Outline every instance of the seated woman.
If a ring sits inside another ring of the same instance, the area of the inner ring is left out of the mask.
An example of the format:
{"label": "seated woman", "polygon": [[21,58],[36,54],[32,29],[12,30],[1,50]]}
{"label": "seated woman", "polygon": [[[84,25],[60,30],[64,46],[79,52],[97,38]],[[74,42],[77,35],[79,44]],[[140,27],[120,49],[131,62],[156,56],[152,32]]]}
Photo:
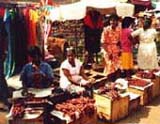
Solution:
{"label": "seated woman", "polygon": [[29,48],[28,52],[30,59],[31,57],[31,62],[26,64],[23,68],[20,75],[20,80],[22,81],[22,85],[24,89],[31,88],[31,87],[34,88],[44,88],[48,87],[51,83],[52,81],[53,83],[53,78],[54,78],[52,69],[50,65],[45,62],[42,61],[42,55],[39,47],[35,46],[33,46]]}
{"label": "seated woman", "polygon": [[67,56],[66,60],[63,61],[60,67],[60,86],[62,89],[69,90],[69,89],[72,83],[73,84],[81,86],[89,86],[89,85],[93,80],[94,82],[94,79],[90,79],[85,75],[84,70],[82,64],[79,60],[75,58],[75,52],[73,48],[67,48]]}

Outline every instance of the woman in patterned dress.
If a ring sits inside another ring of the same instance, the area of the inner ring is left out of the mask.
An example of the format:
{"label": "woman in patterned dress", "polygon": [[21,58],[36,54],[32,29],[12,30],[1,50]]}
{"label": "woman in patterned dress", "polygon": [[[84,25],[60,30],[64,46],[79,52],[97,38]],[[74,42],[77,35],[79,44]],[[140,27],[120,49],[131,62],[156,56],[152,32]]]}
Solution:
{"label": "woman in patterned dress", "polygon": [[[112,14],[109,19],[109,23],[111,24],[106,27],[104,27],[101,38],[102,47],[103,51],[104,61],[105,59],[105,64],[104,73],[109,76],[109,74],[112,74],[117,71],[120,67],[120,36],[121,28],[118,26],[119,18],[116,14]],[[113,78],[115,77],[110,77]]]}

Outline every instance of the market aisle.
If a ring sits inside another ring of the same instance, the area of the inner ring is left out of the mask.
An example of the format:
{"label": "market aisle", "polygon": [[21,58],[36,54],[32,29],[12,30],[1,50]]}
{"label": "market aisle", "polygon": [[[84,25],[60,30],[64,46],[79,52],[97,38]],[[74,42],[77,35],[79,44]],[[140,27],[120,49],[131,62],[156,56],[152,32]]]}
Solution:
{"label": "market aisle", "polygon": [[[131,114],[126,118],[116,123],[112,123],[115,124],[159,124],[160,122],[160,116],[159,118],[160,112],[160,97],[157,98],[153,100],[152,101],[148,106],[143,106],[145,107],[139,108],[141,109]],[[96,124],[110,124],[110,123],[102,121],[100,121]]]}

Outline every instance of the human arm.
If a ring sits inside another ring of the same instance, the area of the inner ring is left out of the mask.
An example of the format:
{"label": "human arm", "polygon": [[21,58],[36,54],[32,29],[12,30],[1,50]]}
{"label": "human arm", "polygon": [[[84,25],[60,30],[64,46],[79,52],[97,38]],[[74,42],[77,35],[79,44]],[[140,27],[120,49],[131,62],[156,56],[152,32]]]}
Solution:
{"label": "human arm", "polygon": [[54,80],[54,76],[52,67],[48,64],[46,62],[46,71],[44,75],[43,75],[45,79],[51,82]]}
{"label": "human arm", "polygon": [[51,67],[48,63],[42,62],[41,64],[41,68],[40,66],[39,70],[36,71],[39,73],[37,73],[39,76],[40,82],[42,82],[42,87],[44,88],[45,87],[49,87],[53,82],[54,78],[53,71]]}
{"label": "human arm", "polygon": [[88,80],[89,79],[85,73],[84,74],[84,69],[83,64],[80,69],[80,75],[86,80]]}
{"label": "human arm", "polygon": [[22,90],[22,95],[27,95],[28,89],[28,85],[27,84],[28,80],[27,75],[28,71],[27,71],[29,67],[28,64],[24,66],[20,74],[20,81],[22,82],[22,86],[23,92]]}
{"label": "human arm", "polygon": [[65,68],[62,68],[62,70],[65,76],[70,82],[74,84],[79,85],[79,83],[75,81],[72,77],[72,75],[71,75],[69,70]]}
{"label": "human arm", "polygon": [[144,28],[140,28],[136,30],[131,33],[131,36],[134,38],[138,36],[142,33],[143,29]]}
{"label": "human arm", "polygon": [[107,32],[107,28],[104,28],[102,34],[101,33],[101,38],[100,42],[101,40],[101,45],[102,49],[105,49],[107,44],[106,39],[107,41],[106,36],[108,33]]}
{"label": "human arm", "polygon": [[155,31],[155,38],[156,36],[155,41],[158,42],[160,41],[160,29],[156,30]]}
{"label": "human arm", "polygon": [[82,77],[83,78],[89,82],[87,83],[91,83],[96,81],[94,80],[96,79],[92,78],[87,77],[87,76],[84,71],[84,67],[82,65],[80,69],[80,74]]}
{"label": "human arm", "polygon": [[142,28],[138,29],[132,32],[131,33],[128,38],[129,38],[129,39],[133,44],[134,45],[138,44],[140,39],[140,35],[142,31]]}

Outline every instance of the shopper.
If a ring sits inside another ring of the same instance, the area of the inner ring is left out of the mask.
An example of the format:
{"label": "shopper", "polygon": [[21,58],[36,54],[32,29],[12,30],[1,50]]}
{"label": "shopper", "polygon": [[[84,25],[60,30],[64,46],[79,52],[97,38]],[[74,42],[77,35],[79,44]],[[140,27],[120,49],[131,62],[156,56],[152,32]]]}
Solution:
{"label": "shopper", "polygon": [[147,70],[150,69],[154,69],[158,67],[157,54],[157,52],[155,40],[157,36],[157,34],[156,29],[154,29],[151,27],[152,21],[150,18],[146,18],[144,21],[144,23],[143,27],[138,29],[131,33],[132,37],[137,37],[138,35],[139,39],[139,43],[137,59],[139,69]]}
{"label": "shopper", "polygon": [[43,61],[42,60],[42,55],[39,47],[37,46],[31,46],[28,51],[28,54],[31,59],[31,62],[27,63],[23,68],[21,72],[20,79],[22,82],[23,88],[26,90],[31,87],[36,88],[44,88],[50,86],[50,85],[53,81],[54,78],[52,69],[50,65]]}
{"label": "shopper", "polygon": [[120,40],[121,46],[121,60],[122,72],[126,75],[124,76],[130,77],[131,75],[131,73],[133,69],[133,44],[131,38],[131,32],[133,31],[131,26],[132,26],[133,23],[134,25],[134,19],[131,17],[124,17],[122,21],[122,27]]}
{"label": "shopper", "polygon": [[75,54],[75,50],[72,48],[67,48],[67,56],[66,60],[63,61],[60,67],[60,87],[65,90],[68,90],[72,84],[74,85],[83,86],[84,86],[84,87],[89,85],[93,79],[90,79],[85,75],[83,67],[81,62],[79,61],[81,60],[76,59]]}
{"label": "shopper", "polygon": [[115,73],[120,67],[120,36],[121,28],[118,26],[119,22],[119,18],[116,14],[112,14],[111,16],[110,14],[109,21],[109,25],[106,27],[104,27],[101,38],[102,47],[104,56],[105,64],[104,72],[109,78],[110,76],[112,80],[113,79],[115,78]]}

